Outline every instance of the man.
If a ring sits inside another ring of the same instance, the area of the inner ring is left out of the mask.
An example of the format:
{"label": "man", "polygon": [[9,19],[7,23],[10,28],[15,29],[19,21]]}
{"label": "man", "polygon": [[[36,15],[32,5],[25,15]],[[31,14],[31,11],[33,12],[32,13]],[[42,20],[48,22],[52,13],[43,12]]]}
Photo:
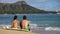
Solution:
{"label": "man", "polygon": [[20,25],[21,25],[22,29],[27,30],[25,31],[30,31],[30,23],[27,19],[26,16],[23,16],[23,19]]}
{"label": "man", "polygon": [[17,20],[17,16],[14,16],[14,19],[13,19],[11,28],[17,29],[19,21]]}

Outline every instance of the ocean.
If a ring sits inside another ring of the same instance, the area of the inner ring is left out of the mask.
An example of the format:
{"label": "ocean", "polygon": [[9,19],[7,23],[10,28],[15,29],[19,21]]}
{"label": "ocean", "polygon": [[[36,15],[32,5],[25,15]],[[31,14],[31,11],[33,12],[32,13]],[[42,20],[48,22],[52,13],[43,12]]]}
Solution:
{"label": "ocean", "polygon": [[23,16],[26,15],[28,20],[30,21],[30,25],[32,28],[32,32],[39,34],[60,34],[60,14],[0,14],[0,28],[3,27],[7,26],[11,26],[11,22],[12,22],[14,16],[17,15],[18,16],[18,20],[21,21]]}

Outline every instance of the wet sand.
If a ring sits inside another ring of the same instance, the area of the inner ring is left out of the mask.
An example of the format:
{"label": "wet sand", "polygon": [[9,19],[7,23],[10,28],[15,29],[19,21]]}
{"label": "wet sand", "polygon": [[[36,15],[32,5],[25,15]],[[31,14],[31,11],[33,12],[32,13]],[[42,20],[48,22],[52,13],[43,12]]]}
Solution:
{"label": "wet sand", "polygon": [[35,34],[31,32],[29,32],[18,30],[12,30],[0,29],[0,34]]}

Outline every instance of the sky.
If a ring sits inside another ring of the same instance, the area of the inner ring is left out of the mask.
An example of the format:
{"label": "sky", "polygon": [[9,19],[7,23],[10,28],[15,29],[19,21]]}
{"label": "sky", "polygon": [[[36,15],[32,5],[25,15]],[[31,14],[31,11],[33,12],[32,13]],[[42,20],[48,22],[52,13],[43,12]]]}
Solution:
{"label": "sky", "polygon": [[[23,0],[25,1],[30,5],[41,10],[52,11],[60,10],[60,0]],[[22,1],[20,0],[0,0],[0,3],[14,3],[18,1]]]}

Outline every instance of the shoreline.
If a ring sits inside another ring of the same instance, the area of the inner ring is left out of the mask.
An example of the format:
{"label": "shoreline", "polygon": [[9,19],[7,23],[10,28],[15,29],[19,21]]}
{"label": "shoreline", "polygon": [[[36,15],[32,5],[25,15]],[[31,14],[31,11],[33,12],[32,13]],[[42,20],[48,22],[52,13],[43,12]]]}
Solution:
{"label": "shoreline", "polygon": [[3,34],[35,34],[33,32],[29,32],[18,30],[13,30],[1,29],[0,27],[0,33]]}

